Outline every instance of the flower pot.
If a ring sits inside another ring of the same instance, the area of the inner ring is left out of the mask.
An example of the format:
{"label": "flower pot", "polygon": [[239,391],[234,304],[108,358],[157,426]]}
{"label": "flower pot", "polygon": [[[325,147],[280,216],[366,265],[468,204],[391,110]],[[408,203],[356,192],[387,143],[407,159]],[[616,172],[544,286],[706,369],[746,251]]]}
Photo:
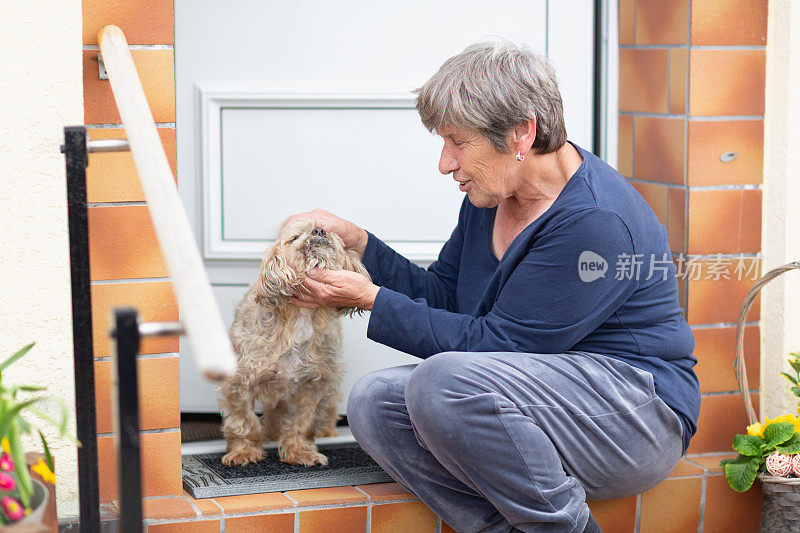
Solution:
{"label": "flower pot", "polygon": [[19,521],[11,525],[5,526],[2,530],[13,532],[19,526],[25,526],[41,524],[48,504],[49,496],[49,492],[45,486],[38,480],[32,478],[33,488],[30,504],[32,511],[30,514]]}

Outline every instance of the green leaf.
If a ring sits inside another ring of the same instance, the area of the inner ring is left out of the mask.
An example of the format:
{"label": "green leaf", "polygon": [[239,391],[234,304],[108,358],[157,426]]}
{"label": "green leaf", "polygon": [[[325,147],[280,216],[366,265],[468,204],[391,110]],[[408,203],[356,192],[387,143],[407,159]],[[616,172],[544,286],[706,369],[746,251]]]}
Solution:
{"label": "green leaf", "polygon": [[789,440],[782,444],[777,446],[776,449],[781,452],[787,454],[793,455],[794,454],[800,453],[800,433],[795,433]]}
{"label": "green leaf", "polygon": [[17,419],[20,429],[20,433],[25,434],[29,434],[31,430],[31,426],[30,425],[25,419],[18,415]]}
{"label": "green leaf", "polygon": [[21,504],[25,507],[29,507],[33,488],[28,469],[21,465],[26,465],[24,452],[19,441],[19,429],[17,425],[17,418],[15,415],[11,420],[7,432],[1,433],[7,436],[9,442],[10,454],[15,464],[21,466],[14,469],[18,482],[18,488]]}
{"label": "green leaf", "polygon": [[5,369],[19,359],[25,355],[35,344],[35,342],[24,347],[3,362],[0,366],[0,372]]}
{"label": "green leaf", "polygon": [[16,423],[19,413],[24,409],[41,400],[41,398],[35,398],[27,401],[18,403],[6,411],[2,419],[0,419],[0,435],[8,435],[9,429],[13,424],[17,434],[20,430],[16,427]]}
{"label": "green leaf", "polygon": [[738,464],[750,462],[754,458],[746,456],[739,454],[737,458],[731,459],[724,459],[720,461],[720,465],[724,468],[725,464]]}
{"label": "green leaf", "polygon": [[798,386],[794,386],[789,390],[796,396],[800,397],[800,388],[796,387]]}
{"label": "green leaf", "polygon": [[793,384],[796,385],[798,384],[798,380],[794,377],[785,372],[780,372],[779,374],[783,376]]}
{"label": "green leaf", "polygon": [[788,361],[792,369],[796,372],[800,373],[800,361],[794,360],[790,360]]}
{"label": "green leaf", "polygon": [[49,447],[43,434],[41,430],[37,430],[41,439],[42,444],[45,456],[45,460],[51,472],[55,472],[54,463]]}
{"label": "green leaf", "polygon": [[745,435],[737,434],[733,440],[732,448],[745,456],[760,456],[765,443],[764,439],[757,436]]}
{"label": "green leaf", "polygon": [[28,392],[38,392],[43,391],[47,389],[47,387],[43,386],[23,385],[18,386],[14,387],[14,389],[23,391]]}
{"label": "green leaf", "polygon": [[732,489],[740,493],[748,490],[752,485],[755,480],[758,473],[758,467],[755,461],[750,462],[734,464],[729,463],[724,466],[726,478]]}
{"label": "green leaf", "polygon": [[764,438],[767,443],[767,447],[771,448],[780,444],[782,444],[789,440],[794,434],[794,425],[789,422],[780,422],[778,423],[770,423],[764,430]]}

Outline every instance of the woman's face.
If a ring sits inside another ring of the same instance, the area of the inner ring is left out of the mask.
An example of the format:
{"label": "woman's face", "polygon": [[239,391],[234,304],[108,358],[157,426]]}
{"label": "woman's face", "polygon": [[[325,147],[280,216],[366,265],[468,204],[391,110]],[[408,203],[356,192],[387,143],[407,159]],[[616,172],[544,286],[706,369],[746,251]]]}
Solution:
{"label": "woman's face", "polygon": [[439,162],[439,171],[443,174],[452,174],[455,181],[459,183],[459,190],[467,193],[472,204],[478,207],[495,207],[512,193],[508,186],[511,164],[516,161],[514,156],[498,152],[484,136],[473,130],[451,127],[443,127],[437,132],[443,139],[444,143]]}

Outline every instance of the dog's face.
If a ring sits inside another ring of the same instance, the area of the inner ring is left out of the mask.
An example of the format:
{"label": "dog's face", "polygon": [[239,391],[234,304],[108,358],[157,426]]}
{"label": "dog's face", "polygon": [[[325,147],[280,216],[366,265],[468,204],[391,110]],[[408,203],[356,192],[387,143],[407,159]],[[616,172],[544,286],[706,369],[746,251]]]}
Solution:
{"label": "dog's face", "polygon": [[338,234],[326,232],[320,228],[316,228],[311,220],[300,220],[285,224],[272,248],[267,252],[262,262],[256,289],[256,302],[264,306],[282,307],[291,295],[294,288],[302,282],[308,270],[315,267],[336,270],[346,269],[369,276],[355,252],[345,250],[344,243]]}

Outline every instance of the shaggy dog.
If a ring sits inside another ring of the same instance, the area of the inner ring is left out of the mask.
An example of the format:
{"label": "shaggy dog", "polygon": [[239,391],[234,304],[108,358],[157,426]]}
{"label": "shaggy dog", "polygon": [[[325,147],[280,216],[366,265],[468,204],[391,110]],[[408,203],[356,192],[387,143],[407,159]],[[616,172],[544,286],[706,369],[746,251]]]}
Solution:
{"label": "shaggy dog", "polygon": [[[356,253],[345,250],[341,237],[315,227],[309,219],[285,224],[273,247],[264,256],[257,279],[237,306],[230,334],[234,350],[238,358],[238,371],[220,385],[222,396],[219,402],[223,418],[222,430],[227,442],[227,453],[221,460],[226,465],[240,465],[263,460],[262,437],[277,441],[280,461],[307,466],[327,465],[327,458],[319,452],[313,441],[315,437],[336,435],[337,397],[343,374],[341,327],[338,320],[341,315],[357,310],[324,308],[310,309],[299,308],[287,302],[310,268],[346,269],[368,276]],[[254,411],[255,400],[262,404],[263,414],[260,421]]]}

